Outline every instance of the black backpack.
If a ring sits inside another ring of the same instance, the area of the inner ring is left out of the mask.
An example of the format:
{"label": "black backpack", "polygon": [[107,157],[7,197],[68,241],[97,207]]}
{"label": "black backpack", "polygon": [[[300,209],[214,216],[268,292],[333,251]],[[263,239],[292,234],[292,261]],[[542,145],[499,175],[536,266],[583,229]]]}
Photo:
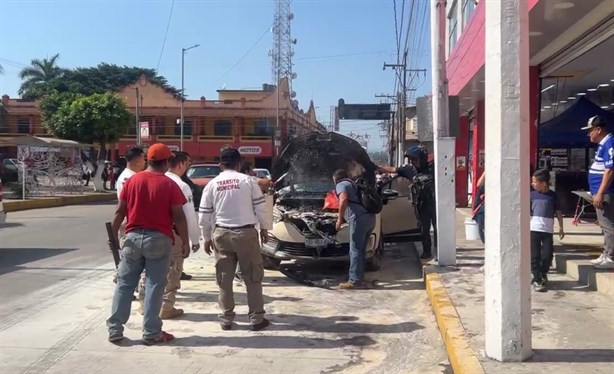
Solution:
{"label": "black backpack", "polygon": [[365,181],[361,178],[356,179],[355,181],[347,179],[355,186],[357,193],[358,201],[349,201],[360,205],[366,209],[368,213],[373,214],[379,214],[383,208],[383,204],[381,196],[376,186],[370,184]]}

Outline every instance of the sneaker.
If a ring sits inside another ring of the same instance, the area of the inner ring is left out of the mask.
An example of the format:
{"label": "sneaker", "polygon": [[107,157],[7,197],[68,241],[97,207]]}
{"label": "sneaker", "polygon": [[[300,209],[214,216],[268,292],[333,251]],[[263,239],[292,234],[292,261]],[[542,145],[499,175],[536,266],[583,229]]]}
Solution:
{"label": "sneaker", "polygon": [[270,321],[266,319],[263,319],[263,321],[257,324],[253,325],[251,325],[251,331],[260,331],[264,329],[270,325]]}
{"label": "sneaker", "polygon": [[143,338],[142,340],[144,344],[150,346],[152,345],[166,343],[171,341],[175,339],[175,337],[171,334],[161,331],[156,337],[152,338]]}
{"label": "sneaker", "polygon": [[542,282],[543,286],[547,286],[548,282],[548,278],[547,274],[543,274],[542,277]]}
{"label": "sneaker", "polygon": [[590,261],[591,264],[595,265],[599,264],[605,260],[606,258],[606,256],[603,252],[599,257]]}
{"label": "sneaker", "polygon": [[179,309],[173,308],[169,310],[164,310],[160,312],[160,318],[164,320],[176,318],[182,316],[184,313],[184,309]]}
{"label": "sneaker", "polygon": [[112,343],[115,343],[120,341],[124,339],[124,337],[122,333],[120,332],[113,332],[109,333],[108,341]]}
{"label": "sneaker", "polygon": [[355,289],[360,289],[365,288],[364,285],[364,283],[355,283],[348,281],[349,282],[344,282],[339,284],[339,288],[348,290]]}
{"label": "sneaker", "polygon": [[535,291],[538,292],[544,292],[546,291],[546,287],[544,285],[542,280],[533,280],[532,284]]}
{"label": "sneaker", "polygon": [[191,275],[189,275],[183,272],[181,274],[180,280],[190,280],[194,277]]}
{"label": "sneaker", "polygon": [[613,259],[609,257],[605,257],[600,263],[592,265],[596,269],[609,270],[614,269],[614,261]]}
{"label": "sneaker", "polygon": [[228,331],[232,329],[232,324],[228,324],[220,323],[221,329],[224,331]]}

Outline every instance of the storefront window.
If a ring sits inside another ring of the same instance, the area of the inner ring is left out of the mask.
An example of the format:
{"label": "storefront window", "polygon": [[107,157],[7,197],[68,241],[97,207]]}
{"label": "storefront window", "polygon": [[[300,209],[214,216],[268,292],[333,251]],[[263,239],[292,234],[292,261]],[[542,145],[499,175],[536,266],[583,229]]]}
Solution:
{"label": "storefront window", "polygon": [[458,33],[458,27],[457,8],[457,4],[456,2],[451,6],[448,18],[448,26],[449,44],[448,53],[451,53],[457,41]]}
{"label": "storefront window", "polygon": [[468,23],[475,9],[477,2],[476,0],[463,0],[462,10],[463,20],[462,26],[463,28],[464,29]]}

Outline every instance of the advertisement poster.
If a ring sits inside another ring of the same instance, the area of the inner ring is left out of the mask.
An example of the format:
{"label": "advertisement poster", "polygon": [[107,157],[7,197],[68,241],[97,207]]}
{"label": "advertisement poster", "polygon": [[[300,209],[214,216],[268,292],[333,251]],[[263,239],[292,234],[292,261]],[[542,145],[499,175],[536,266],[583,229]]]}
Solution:
{"label": "advertisement poster", "polygon": [[552,170],[557,171],[564,171],[568,170],[569,166],[569,160],[568,149],[551,149],[550,156],[550,163]]}
{"label": "advertisement poster", "polygon": [[149,123],[147,122],[139,122],[140,128],[140,136],[141,140],[150,140],[149,137],[150,137],[149,132]]}

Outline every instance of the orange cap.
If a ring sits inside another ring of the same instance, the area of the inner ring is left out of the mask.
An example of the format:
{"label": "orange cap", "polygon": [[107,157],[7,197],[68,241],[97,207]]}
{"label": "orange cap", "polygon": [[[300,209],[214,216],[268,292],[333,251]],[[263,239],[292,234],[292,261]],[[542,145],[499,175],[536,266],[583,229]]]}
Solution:
{"label": "orange cap", "polygon": [[149,147],[147,154],[147,159],[153,161],[160,161],[169,159],[174,156],[169,147],[164,144],[160,143],[156,143]]}

